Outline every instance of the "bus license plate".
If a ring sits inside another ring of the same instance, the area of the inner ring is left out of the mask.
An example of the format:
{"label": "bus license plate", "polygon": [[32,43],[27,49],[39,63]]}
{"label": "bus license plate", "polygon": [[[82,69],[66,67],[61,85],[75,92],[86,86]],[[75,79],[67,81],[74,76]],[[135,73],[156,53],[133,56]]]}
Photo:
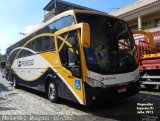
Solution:
{"label": "bus license plate", "polygon": [[121,93],[123,93],[127,92],[127,88],[125,87],[121,88],[119,88],[118,91],[119,95]]}

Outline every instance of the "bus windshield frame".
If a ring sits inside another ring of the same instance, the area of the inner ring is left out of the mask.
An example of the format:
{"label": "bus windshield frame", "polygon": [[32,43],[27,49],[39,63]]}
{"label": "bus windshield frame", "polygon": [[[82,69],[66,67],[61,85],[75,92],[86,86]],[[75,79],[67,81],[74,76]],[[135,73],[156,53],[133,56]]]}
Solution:
{"label": "bus windshield frame", "polygon": [[91,33],[90,31],[91,44],[90,48],[84,48],[86,63],[88,70],[91,71],[102,74],[116,74],[128,72],[131,72],[138,68],[137,57],[136,45],[132,34],[128,26],[125,21],[119,19],[114,17],[102,15],[86,13],[76,13],[77,22],[79,23],[84,22],[89,24],[90,25]]}

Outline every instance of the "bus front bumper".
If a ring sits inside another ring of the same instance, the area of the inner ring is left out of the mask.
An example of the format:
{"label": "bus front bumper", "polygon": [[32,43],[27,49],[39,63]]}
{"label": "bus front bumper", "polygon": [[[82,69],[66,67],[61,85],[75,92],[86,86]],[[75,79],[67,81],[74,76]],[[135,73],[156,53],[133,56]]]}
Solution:
{"label": "bus front bumper", "polygon": [[140,85],[139,81],[135,81],[137,82],[131,82],[127,84],[121,85],[122,86],[115,85],[111,87],[101,88],[95,88],[91,86],[86,83],[85,84],[86,100],[86,105],[91,105],[92,103],[99,102],[97,103],[102,102],[109,101],[123,98],[135,95],[136,94],[140,91]]}

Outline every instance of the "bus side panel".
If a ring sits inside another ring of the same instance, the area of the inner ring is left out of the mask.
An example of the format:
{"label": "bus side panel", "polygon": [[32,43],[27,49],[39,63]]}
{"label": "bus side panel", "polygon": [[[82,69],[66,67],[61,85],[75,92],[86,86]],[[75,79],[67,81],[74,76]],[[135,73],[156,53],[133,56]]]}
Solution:
{"label": "bus side panel", "polygon": [[50,68],[49,68],[47,72],[42,75],[41,77],[36,80],[29,82],[30,81],[26,81],[22,79],[17,76],[15,76],[16,78],[17,83],[20,85],[22,85],[39,91],[45,92],[45,88],[46,78],[49,76],[47,75],[52,75],[52,77],[56,77],[55,78],[51,80],[56,82],[56,84],[58,91],[58,96],[62,98],[67,99],[74,102],[79,103],[78,101],[67,86],[57,74]]}
{"label": "bus side panel", "polygon": [[74,102],[79,103],[79,102],[73,94],[68,87],[58,75],[56,75],[56,82],[58,90],[58,96],[69,100]]}
{"label": "bus side panel", "polygon": [[[78,100],[79,103],[83,105],[84,103],[83,92],[84,94],[84,89],[82,88],[83,84],[82,79],[80,78],[75,77],[70,73],[72,72],[68,73],[69,71],[69,70],[62,66],[60,59],[58,56],[58,52],[57,55],[56,54],[54,58],[52,53],[52,55],[49,53],[44,53],[40,55],[42,56],[42,57],[46,59],[48,63],[52,66],[52,69],[55,73],[56,71],[57,76],[62,83],[61,82],[60,86],[64,87],[62,88],[60,88],[60,94],[62,91],[62,94],[65,93],[66,89],[65,90],[63,88],[68,88],[67,89],[69,91],[67,91],[69,95],[67,95],[68,98],[67,99],[71,100],[70,95],[74,95],[75,99],[76,97],[76,101]],[[78,82],[78,87],[77,85]]]}
{"label": "bus side panel", "polygon": [[60,61],[57,56],[55,52],[47,52],[39,55],[40,54],[36,54],[32,56],[16,59],[14,61],[12,65],[12,68],[15,73],[17,82],[18,84],[33,88],[34,89],[42,91],[45,91],[45,82],[46,78],[49,74],[53,76],[54,78],[54,74],[58,74],[56,76],[55,82],[56,80],[57,82],[58,93],[60,97],[65,98],[69,100],[83,104],[83,90],[81,87],[78,89],[76,89],[75,82],[78,81],[80,85],[82,85],[82,81],[81,79],[73,78],[71,80],[65,72],[63,68],[60,64]]}
{"label": "bus side panel", "polygon": [[[44,92],[45,92],[45,80],[48,74],[53,74],[53,71],[50,69],[48,69],[42,76],[37,79],[32,81],[28,81],[24,80],[15,74],[15,76],[17,84],[32,88],[33,89],[38,90]],[[25,72],[25,69],[24,70]]]}

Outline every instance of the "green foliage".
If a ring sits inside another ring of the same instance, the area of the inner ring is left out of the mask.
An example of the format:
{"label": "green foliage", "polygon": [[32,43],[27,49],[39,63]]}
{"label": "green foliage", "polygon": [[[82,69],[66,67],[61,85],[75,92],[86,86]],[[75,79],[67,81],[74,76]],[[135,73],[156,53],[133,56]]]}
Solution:
{"label": "green foliage", "polygon": [[1,55],[0,53],[0,66],[1,68],[4,64],[5,62],[5,55]]}

